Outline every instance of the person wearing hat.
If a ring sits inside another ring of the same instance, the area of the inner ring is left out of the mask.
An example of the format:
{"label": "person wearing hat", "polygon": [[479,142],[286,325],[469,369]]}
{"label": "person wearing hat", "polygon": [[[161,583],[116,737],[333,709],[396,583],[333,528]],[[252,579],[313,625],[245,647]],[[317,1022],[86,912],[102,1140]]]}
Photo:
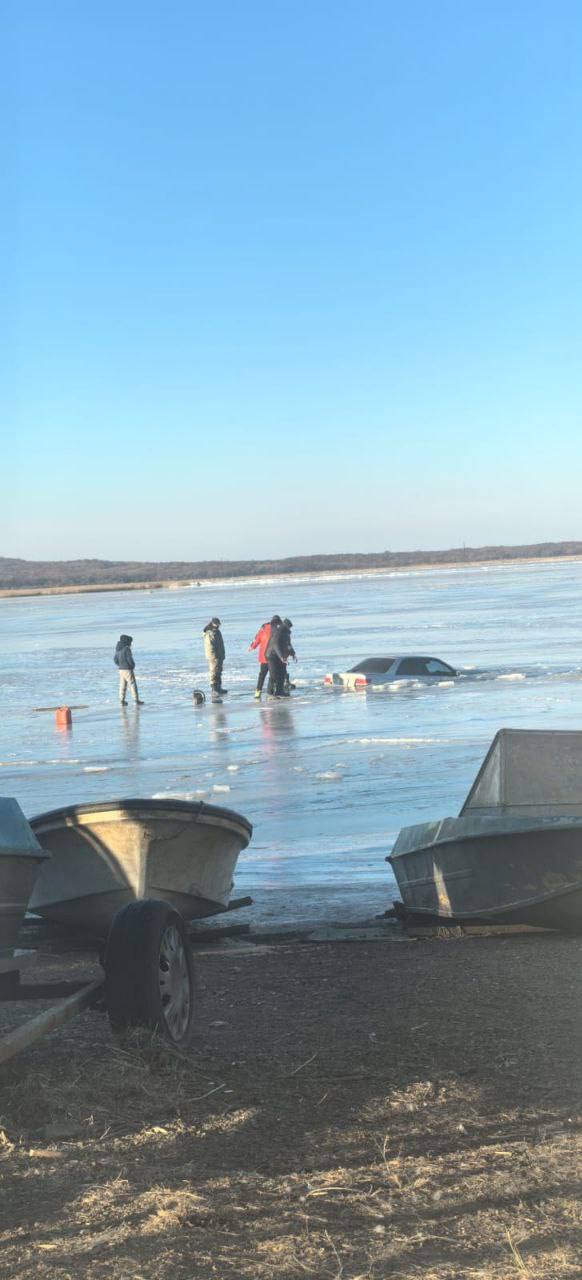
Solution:
{"label": "person wearing hat", "polygon": [[229,692],[222,687],[222,673],[225,656],[225,649],[224,642],[220,628],[220,619],[214,616],[203,630],[205,654],[209,665],[209,674],[211,690],[213,695],[222,695]]}
{"label": "person wearing hat", "polygon": [[271,634],[266,649],[266,657],[270,671],[269,691],[273,697],[291,696],[285,688],[285,681],[287,673],[287,662],[291,656],[296,660],[296,654],[291,641],[291,629],[293,625],[290,619],[284,618],[282,623],[278,626],[271,625]]}
{"label": "person wearing hat", "polygon": [[135,676],[135,663],[131,647],[133,637],[122,634],[116,646],[114,657],[114,662],[119,671],[119,700],[121,706],[127,706],[126,696],[128,687],[130,688],[134,699],[137,705],[144,705],[139,696]]}

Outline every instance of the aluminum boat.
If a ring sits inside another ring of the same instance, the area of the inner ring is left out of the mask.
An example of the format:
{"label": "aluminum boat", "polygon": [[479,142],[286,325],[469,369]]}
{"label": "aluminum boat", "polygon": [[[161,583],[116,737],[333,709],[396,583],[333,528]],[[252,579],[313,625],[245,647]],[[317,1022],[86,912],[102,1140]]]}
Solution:
{"label": "aluminum boat", "polygon": [[11,798],[0,798],[0,973],[14,969],[18,965],[13,956],[17,938],[40,867],[49,860],[49,855],[42,847],[33,833],[16,800]]}
{"label": "aluminum boat", "polygon": [[237,857],[250,841],[253,828],[246,818],[230,810],[198,802],[130,798],[71,806],[41,814],[31,819],[32,830],[52,856],[40,874],[30,900],[29,909],[40,915],[105,937],[116,912],[129,901],[148,897],[162,899],[175,906],[186,919],[217,914],[228,907]]}
{"label": "aluminum boat", "polygon": [[501,730],[495,737],[457,818],[447,818],[402,829],[389,858],[406,908],[416,914],[452,920],[522,923],[569,931],[582,931],[582,732],[567,731]]}

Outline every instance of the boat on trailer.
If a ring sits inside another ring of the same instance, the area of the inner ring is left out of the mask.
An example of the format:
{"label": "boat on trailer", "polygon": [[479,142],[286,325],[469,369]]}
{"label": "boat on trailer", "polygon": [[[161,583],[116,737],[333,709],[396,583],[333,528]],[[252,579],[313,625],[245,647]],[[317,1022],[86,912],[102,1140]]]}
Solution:
{"label": "boat on trailer", "polygon": [[461,922],[518,923],[573,932],[582,932],[582,731],[503,729],[496,734],[458,816],[402,828],[389,858],[407,911],[417,915]]}
{"label": "boat on trailer", "polygon": [[11,798],[0,798],[0,974],[10,972],[19,966],[14,954],[18,936],[35,882],[42,864],[48,861],[49,856],[32,832],[16,800]]}
{"label": "boat on trailer", "polygon": [[[180,1048],[188,1047],[196,1026],[195,974],[187,919],[227,910],[237,856],[249,841],[253,830],[245,818],[229,810],[198,803],[133,799],[70,807],[39,815],[29,824],[14,799],[0,799],[0,1003],[51,1000],[51,1005],[29,1018],[10,1019],[5,1033],[0,1019],[0,1065],[89,1007],[106,1010],[114,1033],[138,1026],[155,1031]],[[24,919],[27,909],[47,919],[40,928],[53,953],[66,936],[68,953],[71,927],[83,954],[97,950],[104,976],[86,980],[43,981],[42,960],[33,950],[17,950],[17,941],[37,938],[39,923],[35,916]],[[21,969],[36,969],[36,980],[21,982]]]}
{"label": "boat on trailer", "polygon": [[29,821],[37,840],[51,857],[41,871],[29,901],[29,910],[44,917],[105,938],[118,910],[133,901],[152,898],[172,904],[185,920],[217,914],[228,908],[237,857],[251,839],[252,827],[245,817],[228,809],[199,802],[175,800],[131,798],[69,806],[40,814]]}

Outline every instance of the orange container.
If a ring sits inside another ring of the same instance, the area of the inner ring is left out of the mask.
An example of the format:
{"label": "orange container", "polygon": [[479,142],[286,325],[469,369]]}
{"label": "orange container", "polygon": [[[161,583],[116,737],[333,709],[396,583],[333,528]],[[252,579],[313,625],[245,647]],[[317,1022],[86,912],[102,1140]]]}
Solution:
{"label": "orange container", "polygon": [[62,706],[56,709],[56,726],[59,728],[68,728],[72,727],[72,716],[71,709],[67,706]]}

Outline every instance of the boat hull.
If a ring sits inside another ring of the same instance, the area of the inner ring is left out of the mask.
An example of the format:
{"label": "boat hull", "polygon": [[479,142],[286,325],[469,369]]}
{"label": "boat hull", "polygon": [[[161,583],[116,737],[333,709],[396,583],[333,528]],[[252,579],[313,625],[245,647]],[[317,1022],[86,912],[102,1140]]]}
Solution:
{"label": "boat hull", "polygon": [[450,920],[522,923],[572,932],[582,932],[582,818],[540,818],[534,819],[499,817],[464,817],[402,829],[390,859],[406,907],[414,913]]}
{"label": "boat hull", "polygon": [[40,845],[24,816],[16,800],[2,797],[0,801],[0,973],[14,967],[13,953],[34,885],[42,864],[48,860],[48,854]]}
{"label": "boat hull", "polygon": [[106,935],[116,912],[129,902],[143,898],[158,898],[170,903],[187,919],[215,914],[227,908],[233,884],[233,874],[240,851],[248,845],[253,829],[245,818],[229,810],[198,803],[130,799],[98,804],[76,806],[39,815],[31,820],[33,831],[53,857],[40,875],[30,900],[29,909],[44,917],[87,930],[99,937]]}
{"label": "boat hull", "polygon": [[[16,855],[12,857],[2,856],[0,863],[0,960],[3,961],[12,956],[24,918],[42,860],[35,861],[29,857],[23,858]],[[5,966],[0,963],[0,970]]]}

